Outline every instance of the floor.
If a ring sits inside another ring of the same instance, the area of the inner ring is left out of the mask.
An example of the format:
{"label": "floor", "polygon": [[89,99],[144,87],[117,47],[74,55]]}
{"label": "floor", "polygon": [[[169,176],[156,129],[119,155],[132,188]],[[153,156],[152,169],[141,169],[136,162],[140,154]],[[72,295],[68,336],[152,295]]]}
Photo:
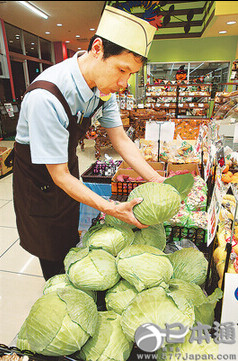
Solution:
{"label": "floor", "polygon": [[[31,307],[38,298],[41,297],[44,284],[44,281],[38,259],[27,252],[19,246],[19,238],[17,230],[14,210],[13,206],[12,185],[12,174],[0,179],[0,344],[11,346],[15,344],[15,339],[18,332],[29,312]],[[96,161],[94,151],[94,140],[86,140],[84,151],[79,146],[77,151],[79,159],[79,164],[81,175],[91,164]],[[105,153],[117,160],[121,157],[110,147],[104,147],[101,153],[101,160],[104,160]],[[13,141],[0,141],[0,146],[12,147]]]}

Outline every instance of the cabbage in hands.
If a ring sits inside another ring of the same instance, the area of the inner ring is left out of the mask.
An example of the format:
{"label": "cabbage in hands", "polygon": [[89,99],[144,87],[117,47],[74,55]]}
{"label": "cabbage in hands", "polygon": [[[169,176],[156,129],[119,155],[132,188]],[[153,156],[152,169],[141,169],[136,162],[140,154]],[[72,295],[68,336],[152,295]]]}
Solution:
{"label": "cabbage in hands", "polygon": [[147,288],[154,287],[159,285],[163,282],[167,283],[171,278],[173,273],[173,269],[171,264],[169,260],[164,253],[157,248],[151,246],[143,245],[132,245],[123,249],[118,255],[116,259],[117,267],[119,274],[132,285],[136,288],[138,292],[139,292]]}
{"label": "cabbage in hands", "polygon": [[167,324],[180,323],[184,326],[191,327],[193,326],[195,320],[194,307],[187,301],[185,297],[181,295],[177,298],[177,302],[175,303],[172,298],[168,296],[164,288],[160,287],[155,287],[143,291],[137,294],[135,298],[130,303],[123,313],[121,323],[123,331],[130,340],[134,341],[134,336],[137,329],[140,326],[147,323],[152,323],[158,325],[160,328],[165,329]]}
{"label": "cabbage in hands", "polygon": [[128,282],[126,280],[122,279],[113,287],[106,292],[105,301],[107,310],[112,310],[117,313],[121,315],[123,311],[137,294],[138,293],[134,286],[133,286]]}
{"label": "cabbage in hands", "polygon": [[204,284],[207,275],[208,263],[203,253],[195,248],[190,247],[188,248],[184,248],[173,253],[168,254],[167,256],[172,264],[173,268],[173,277],[176,278],[200,285]]}
{"label": "cabbage in hands", "polygon": [[100,224],[90,228],[83,237],[83,246],[88,247],[92,246],[95,248],[101,248],[107,251],[114,256],[118,256],[116,255],[125,247],[129,245],[133,242],[134,238],[134,233],[130,227],[124,226],[112,226],[104,224]]}
{"label": "cabbage in hands", "polygon": [[79,350],[85,344],[89,337],[94,335],[96,328],[98,314],[96,305],[91,297],[84,292],[71,287],[66,287],[58,289],[47,294],[38,299],[32,307],[29,314],[19,332],[17,342],[17,347],[22,350],[29,350],[43,355],[50,356],[69,355]]}
{"label": "cabbage in hands", "polygon": [[95,333],[93,337],[88,340],[88,341],[81,350],[79,354],[80,355],[80,359],[94,361],[123,361],[128,360],[133,346],[133,342],[127,340],[122,330],[120,322],[121,320],[121,316],[113,311],[105,311],[103,312],[98,312],[98,319],[97,328]]}
{"label": "cabbage in hands", "polygon": [[156,225],[163,222],[167,221],[171,218],[176,214],[177,214],[180,208],[181,198],[179,192],[172,186],[168,184],[160,183],[149,182],[142,184],[132,190],[128,198],[128,202],[135,198],[143,198],[143,201],[135,206],[134,205],[133,211],[135,216],[142,224],[149,225]]}
{"label": "cabbage in hands", "polygon": [[134,232],[135,233],[135,237],[133,243],[133,245],[139,245],[139,244],[152,246],[157,248],[163,251],[166,245],[166,235],[163,223],[156,225],[141,229]]}
{"label": "cabbage in hands", "polygon": [[116,263],[116,259],[111,254],[106,251],[101,249],[85,248],[79,248],[75,247],[70,250],[66,256],[64,260],[64,264],[66,273],[71,281],[75,287],[81,288],[87,290],[99,291],[103,291],[108,289],[114,286],[119,280],[120,276],[117,270]]}

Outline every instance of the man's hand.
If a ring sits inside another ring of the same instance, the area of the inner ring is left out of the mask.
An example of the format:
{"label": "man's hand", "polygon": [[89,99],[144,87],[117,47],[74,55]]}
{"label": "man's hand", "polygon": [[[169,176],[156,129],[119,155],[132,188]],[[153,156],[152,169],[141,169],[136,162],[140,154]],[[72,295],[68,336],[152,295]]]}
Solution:
{"label": "man's hand", "polygon": [[113,208],[113,212],[110,212],[110,216],[111,215],[127,223],[131,224],[140,229],[149,227],[147,226],[149,225],[145,225],[139,222],[135,217],[133,211],[133,207],[142,202],[144,200],[141,198],[136,198],[128,202],[123,202],[119,203],[117,202],[115,203]]}

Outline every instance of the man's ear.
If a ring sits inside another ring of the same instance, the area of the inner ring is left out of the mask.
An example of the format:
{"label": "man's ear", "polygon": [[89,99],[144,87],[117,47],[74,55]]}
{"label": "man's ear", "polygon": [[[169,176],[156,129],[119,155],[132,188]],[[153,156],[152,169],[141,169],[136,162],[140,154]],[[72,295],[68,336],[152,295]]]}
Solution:
{"label": "man's ear", "polygon": [[92,46],[91,50],[94,57],[98,58],[99,56],[99,55],[103,54],[103,44],[101,39],[100,38],[96,38],[93,43]]}

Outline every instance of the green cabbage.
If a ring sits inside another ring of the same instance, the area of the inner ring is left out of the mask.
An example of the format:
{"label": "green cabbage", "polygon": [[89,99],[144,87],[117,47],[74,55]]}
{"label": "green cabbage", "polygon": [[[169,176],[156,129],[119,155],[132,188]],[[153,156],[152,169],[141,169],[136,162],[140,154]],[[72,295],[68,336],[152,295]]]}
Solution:
{"label": "green cabbage", "polygon": [[135,238],[133,242],[133,244],[139,245],[139,244],[152,246],[157,248],[163,251],[165,249],[166,243],[166,235],[164,227],[164,226],[161,222],[161,224],[150,226],[146,228],[135,231]]}
{"label": "green cabbage", "polygon": [[96,331],[94,335],[83,347],[80,352],[80,356],[83,360],[98,361],[124,361],[128,359],[130,355],[133,346],[133,342],[127,340],[123,332],[120,324],[121,316],[116,313],[111,311],[98,312],[98,322]]}
{"label": "green cabbage", "polygon": [[105,301],[107,310],[112,310],[118,313],[118,314],[122,314],[123,310],[127,307],[131,300],[136,296],[138,292],[137,291],[130,283],[123,279],[122,279],[113,287],[106,292]]}
{"label": "green cabbage", "polygon": [[168,254],[167,256],[172,264],[173,268],[173,278],[176,278],[200,285],[204,284],[206,279],[208,266],[208,262],[202,252],[194,248],[190,247],[191,248],[184,248],[173,253]]}
{"label": "green cabbage", "polygon": [[219,352],[219,345],[214,342],[212,337],[208,343],[203,339],[200,345],[197,341],[189,342],[191,334],[190,332],[186,335],[184,343],[180,343],[168,344],[162,348],[157,351],[157,361],[168,360],[172,361],[185,360],[216,360]]}
{"label": "green cabbage", "polygon": [[135,198],[143,198],[143,201],[135,206],[134,205],[133,211],[135,216],[142,224],[149,225],[155,225],[167,221],[171,218],[176,214],[177,214],[180,208],[181,198],[177,190],[172,186],[168,184],[160,183],[149,182],[142,184],[132,190],[128,198],[128,202]]}
{"label": "green cabbage", "polygon": [[73,283],[75,287],[97,291],[103,291],[108,289],[114,286],[119,280],[120,276],[117,270],[116,263],[116,259],[111,254],[106,251],[101,249],[87,248],[79,248],[75,247],[70,250],[66,256],[64,260],[65,271],[69,278],[69,280]]}
{"label": "green cabbage", "polygon": [[[116,226],[114,227],[121,226],[126,226],[132,229],[137,228],[134,225],[127,223],[113,216],[106,214],[105,217],[105,224],[112,226]],[[121,202],[116,202],[119,203]]]}
{"label": "green cabbage", "polygon": [[47,294],[38,299],[32,307],[29,314],[19,332],[17,342],[17,347],[22,350],[25,349],[44,355],[50,356],[69,355],[79,350],[85,344],[89,337],[94,335],[96,329],[98,314],[96,305],[91,297],[85,293],[72,287],[66,287],[58,289]]}
{"label": "green cabbage", "polygon": [[197,285],[193,283],[190,283],[180,279],[171,279],[168,284],[169,288],[166,291],[167,295],[171,297],[176,304],[176,299],[181,296],[185,296],[186,300],[191,303],[194,307],[195,315],[196,322],[200,322],[202,324],[206,324],[212,326],[214,321],[214,310],[216,306],[218,300],[222,298],[223,293],[220,288],[216,288],[214,292],[210,296],[206,296],[202,289]]}
{"label": "green cabbage", "polygon": [[133,242],[134,238],[134,232],[129,227],[125,226],[112,226],[104,224],[102,224],[92,227],[87,231],[83,237],[82,241],[84,246],[87,247],[93,246],[95,248],[101,248],[107,251],[114,256],[118,256],[116,255],[125,247],[129,245]]}
{"label": "green cabbage", "polygon": [[[51,292],[55,291],[60,288],[68,287],[69,286],[73,287],[75,286],[71,283],[66,274],[58,274],[60,275],[56,275],[47,280],[44,286],[43,293],[43,294],[47,294]],[[96,292],[95,292],[91,290],[87,290],[80,288],[80,290],[85,292],[94,299],[95,302],[97,298]]]}
{"label": "green cabbage", "polygon": [[116,259],[117,267],[119,274],[132,285],[136,288],[138,292],[142,291],[144,289],[160,285],[163,282],[167,283],[172,276],[173,272],[172,266],[170,262],[164,253],[157,248],[151,246],[143,245],[132,245],[123,249],[118,255]]}
{"label": "green cabbage", "polygon": [[171,297],[168,296],[165,290],[161,287],[155,287],[143,291],[137,294],[122,314],[122,318],[121,323],[123,331],[130,340],[134,341],[134,336],[137,329],[140,326],[147,323],[153,323],[164,329],[166,328],[166,324],[180,323],[184,326],[190,327],[194,324],[195,316],[193,306],[188,302],[184,296],[180,295],[177,299],[177,303],[174,302]]}

